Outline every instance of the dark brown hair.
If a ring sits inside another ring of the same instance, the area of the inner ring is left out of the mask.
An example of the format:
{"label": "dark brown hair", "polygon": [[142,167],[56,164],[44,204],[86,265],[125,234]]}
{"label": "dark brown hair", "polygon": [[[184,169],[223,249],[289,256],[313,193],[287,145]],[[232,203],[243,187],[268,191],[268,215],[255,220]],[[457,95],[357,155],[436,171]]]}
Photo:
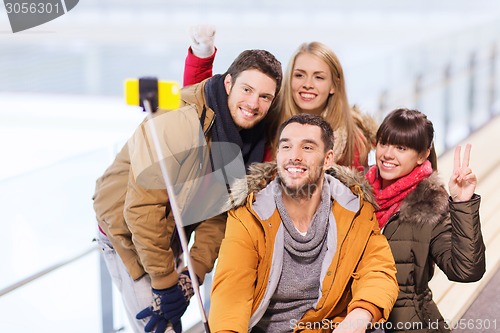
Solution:
{"label": "dark brown hair", "polygon": [[434,171],[437,171],[437,157],[435,152],[433,140],[434,138],[434,128],[432,123],[425,114],[419,111],[404,108],[400,108],[392,111],[385,117],[378,130],[376,136],[376,142],[383,144],[402,146],[413,149],[420,154],[426,152],[428,148],[430,152],[428,159],[431,163]]}
{"label": "dark brown hair", "polygon": [[278,138],[280,138],[283,130],[288,125],[292,123],[298,123],[304,125],[309,125],[318,126],[321,130],[321,137],[324,143],[325,147],[325,152],[329,150],[333,149],[334,141],[333,131],[330,125],[323,117],[315,115],[303,113],[301,114],[295,115],[288,119],[283,122],[280,126],[278,132]]}
{"label": "dark brown hair", "polygon": [[276,83],[276,87],[275,96],[277,96],[281,88],[282,76],[282,67],[280,62],[270,52],[263,50],[245,50],[235,59],[228,69],[223,75],[224,77],[228,74],[230,74],[232,78],[232,82],[235,82],[238,76],[244,71],[252,69],[258,70],[273,79]]}

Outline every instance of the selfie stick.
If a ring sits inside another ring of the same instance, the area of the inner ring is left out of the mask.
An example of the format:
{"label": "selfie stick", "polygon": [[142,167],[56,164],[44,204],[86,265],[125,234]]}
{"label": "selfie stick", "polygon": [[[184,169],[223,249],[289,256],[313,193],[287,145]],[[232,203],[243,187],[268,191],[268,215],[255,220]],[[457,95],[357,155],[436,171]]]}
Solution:
{"label": "selfie stick", "polygon": [[155,78],[142,78],[138,79],[125,80],[125,95],[127,104],[142,106],[144,111],[147,113],[149,127],[154,146],[156,150],[160,168],[166,187],[170,204],[183,252],[185,256],[188,269],[191,279],[194,292],[199,304],[199,308],[204,328],[206,333],[210,333],[208,322],[199,290],[199,283],[190,258],[188,244],[176,198],[168,174],[166,165],[158,135],[153,120],[153,113],[156,112],[157,107],[167,110],[174,110],[179,108],[180,100],[180,91],[177,83],[170,81],[159,81]]}

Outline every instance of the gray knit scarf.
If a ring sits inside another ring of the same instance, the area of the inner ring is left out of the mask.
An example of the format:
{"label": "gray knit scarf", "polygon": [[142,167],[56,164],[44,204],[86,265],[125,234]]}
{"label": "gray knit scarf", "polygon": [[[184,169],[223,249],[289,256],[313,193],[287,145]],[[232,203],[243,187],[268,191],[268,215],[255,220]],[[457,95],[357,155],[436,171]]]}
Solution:
{"label": "gray knit scarf", "polygon": [[328,232],[329,216],[331,209],[331,200],[329,188],[326,182],[323,185],[320,204],[317,211],[314,216],[311,224],[305,236],[301,235],[295,227],[283,203],[282,196],[282,191],[276,191],[275,196],[276,205],[281,217],[283,224],[287,231],[284,234],[284,244],[286,250],[291,254],[309,263],[315,260],[320,252],[323,244],[325,242]]}

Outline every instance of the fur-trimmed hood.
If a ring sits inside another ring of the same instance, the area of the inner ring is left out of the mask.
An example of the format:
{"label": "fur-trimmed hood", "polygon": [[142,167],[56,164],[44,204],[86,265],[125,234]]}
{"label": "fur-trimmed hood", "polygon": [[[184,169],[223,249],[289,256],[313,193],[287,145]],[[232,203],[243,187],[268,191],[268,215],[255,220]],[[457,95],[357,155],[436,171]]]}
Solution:
{"label": "fur-trimmed hood", "polygon": [[[227,204],[227,210],[244,205],[247,200],[247,196],[251,193],[255,193],[265,188],[277,175],[277,167],[276,162],[266,162],[262,163],[253,163],[249,168],[249,172],[245,179],[238,180],[231,188],[231,192],[233,201]],[[362,195],[364,199],[376,207],[375,198],[372,189],[370,185],[363,175],[359,172],[350,168],[338,165],[335,165],[325,172],[336,178],[347,187],[350,188],[353,193],[358,196]]]}
{"label": "fur-trimmed hood", "polygon": [[353,105],[351,109],[351,114],[352,114],[355,125],[360,129],[362,133],[365,137],[368,143],[375,147],[376,143],[376,135],[379,125],[374,118],[370,115],[362,112],[357,105]]}
{"label": "fur-trimmed hood", "polygon": [[436,171],[427,178],[421,181],[414,191],[409,194],[401,203],[399,220],[403,223],[415,223],[416,225],[429,224],[435,224],[442,220],[449,212],[449,205],[448,194]]}

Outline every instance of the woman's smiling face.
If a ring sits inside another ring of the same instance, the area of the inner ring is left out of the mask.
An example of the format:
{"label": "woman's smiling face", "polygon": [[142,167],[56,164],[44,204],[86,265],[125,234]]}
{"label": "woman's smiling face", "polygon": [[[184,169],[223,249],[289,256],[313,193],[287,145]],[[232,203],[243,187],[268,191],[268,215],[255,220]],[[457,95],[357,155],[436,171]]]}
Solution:
{"label": "woman's smiling face", "polygon": [[376,162],[380,177],[382,178],[382,187],[384,188],[395,182],[396,180],[409,174],[417,165],[421,165],[427,158],[429,151],[428,149],[427,154],[420,154],[414,149],[402,146],[385,144],[378,142],[376,148]]}
{"label": "woman's smiling face", "polygon": [[292,95],[295,102],[302,112],[319,115],[325,110],[328,99],[334,92],[334,88],[332,74],[327,64],[315,55],[308,53],[302,53],[296,57],[292,72],[291,83]]}

